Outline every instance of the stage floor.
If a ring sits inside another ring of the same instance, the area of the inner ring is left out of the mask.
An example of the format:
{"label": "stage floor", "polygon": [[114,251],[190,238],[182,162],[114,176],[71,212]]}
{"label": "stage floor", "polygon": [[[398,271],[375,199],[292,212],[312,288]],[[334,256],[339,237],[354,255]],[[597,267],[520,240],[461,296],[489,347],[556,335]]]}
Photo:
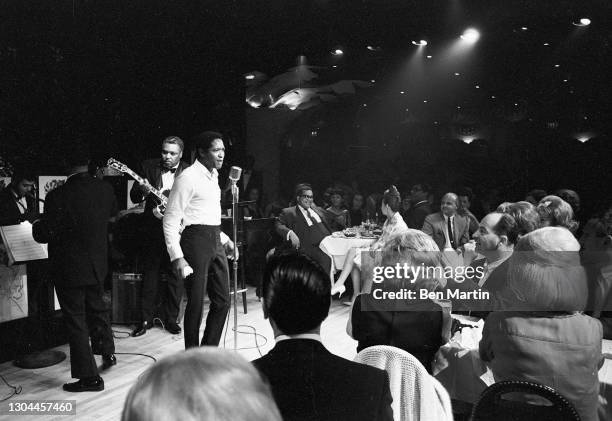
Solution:
{"label": "stage floor", "polygon": [[[11,402],[22,400],[76,400],[76,415],[68,416],[49,415],[19,416],[18,420],[80,420],[112,421],[120,420],[123,404],[129,390],[143,371],[153,363],[152,359],[145,356],[135,355],[122,355],[122,353],[135,353],[146,354],[158,359],[184,350],[183,335],[171,335],[160,327],[153,328],[144,335],[137,338],[128,337],[133,326],[113,325],[118,364],[107,371],[101,373],[105,383],[105,390],[101,392],[68,393],[62,390],[62,384],[71,381],[69,358],[55,366],[31,370],[18,368],[10,362],[0,364],[0,373],[12,386],[21,386],[22,393],[0,403],[0,419],[18,419],[9,415],[3,415]],[[237,343],[238,351],[245,359],[252,360],[258,358],[260,354],[266,354],[274,345],[272,330],[267,320],[264,319],[261,304],[256,297],[254,288],[250,287],[247,295],[248,313],[244,315],[241,298],[238,299],[238,317],[239,331]],[[350,309],[337,299],[332,302],[329,316],[322,326],[322,341],[331,352],[352,360],[356,354],[356,342],[346,334],[346,325]],[[234,349],[233,313],[229,313],[229,329],[224,332],[225,339],[220,346],[230,350]],[[0,399],[7,398],[13,391],[0,380]],[[68,344],[53,349],[64,351],[69,356]],[[96,358],[101,365],[101,356]],[[254,332],[258,334],[256,343]]]}

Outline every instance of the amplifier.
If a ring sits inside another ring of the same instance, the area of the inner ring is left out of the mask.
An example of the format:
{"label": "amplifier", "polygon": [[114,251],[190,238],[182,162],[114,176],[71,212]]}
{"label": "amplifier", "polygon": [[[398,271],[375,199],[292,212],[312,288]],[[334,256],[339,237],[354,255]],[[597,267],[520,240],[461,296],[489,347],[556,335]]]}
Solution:
{"label": "amplifier", "polygon": [[112,278],[112,304],[111,323],[130,324],[139,323],[141,320],[142,274],[136,273],[120,273],[114,272]]}

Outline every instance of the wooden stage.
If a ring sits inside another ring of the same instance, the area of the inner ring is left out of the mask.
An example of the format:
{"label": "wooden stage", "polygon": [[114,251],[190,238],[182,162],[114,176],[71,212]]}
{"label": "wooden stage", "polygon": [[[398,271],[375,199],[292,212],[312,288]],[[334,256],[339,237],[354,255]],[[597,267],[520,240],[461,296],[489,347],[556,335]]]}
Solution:
{"label": "wooden stage", "polygon": [[[147,354],[157,359],[185,350],[182,333],[178,335],[172,335],[158,327],[151,329],[143,336],[136,338],[128,337],[133,326],[113,325],[118,364],[110,369],[101,373],[105,383],[105,390],[101,392],[68,393],[62,390],[62,384],[71,381],[69,358],[57,365],[41,369],[30,370],[18,368],[10,362],[0,364],[0,373],[12,386],[21,386],[22,393],[0,403],[0,409],[8,408],[8,403],[20,400],[76,400],[76,416],[48,416],[42,415],[17,417],[6,415],[4,411],[0,411],[0,420],[11,419],[44,421],[49,420],[90,420],[103,421],[120,419],[125,397],[139,375],[153,363],[152,359],[145,356],[135,355],[122,355],[122,353],[136,353]],[[272,330],[267,320],[263,318],[261,304],[256,297],[254,288],[250,287],[247,296],[248,314],[243,314],[241,298],[238,299],[238,316],[239,330],[238,339],[238,351],[245,359],[252,360],[269,351],[274,345]],[[322,325],[322,340],[326,347],[336,354],[352,360],[356,354],[356,342],[346,334],[346,325],[350,309],[337,299],[332,301],[329,317]],[[229,328],[220,346],[232,351],[234,346],[233,321],[233,313],[229,313]],[[0,380],[0,400],[10,395],[13,390]],[[68,344],[54,349],[62,350],[69,356]],[[257,340],[259,351],[256,346],[254,331],[258,334]],[[101,365],[101,356],[96,358]]]}

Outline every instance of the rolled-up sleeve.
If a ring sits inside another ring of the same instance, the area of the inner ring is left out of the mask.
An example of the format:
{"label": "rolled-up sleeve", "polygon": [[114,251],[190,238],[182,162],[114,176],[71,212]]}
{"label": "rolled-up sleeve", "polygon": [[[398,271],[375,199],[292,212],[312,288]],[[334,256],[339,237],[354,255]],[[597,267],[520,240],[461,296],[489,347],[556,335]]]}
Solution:
{"label": "rolled-up sleeve", "polygon": [[163,228],[166,245],[171,262],[184,256],[180,244],[180,239],[181,223],[184,217],[186,208],[194,193],[192,184],[186,176],[181,175],[175,181],[171,191],[165,213],[163,219]]}

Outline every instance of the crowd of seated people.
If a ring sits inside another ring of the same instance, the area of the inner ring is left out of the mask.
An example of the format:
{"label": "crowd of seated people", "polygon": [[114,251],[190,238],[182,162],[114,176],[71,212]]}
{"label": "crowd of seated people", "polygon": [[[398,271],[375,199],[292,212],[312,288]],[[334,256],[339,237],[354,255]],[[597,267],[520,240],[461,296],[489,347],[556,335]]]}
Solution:
{"label": "crowd of seated people", "polygon": [[[422,229],[410,229],[400,214],[402,199],[398,190],[392,186],[381,197],[380,214],[387,218],[383,226],[383,240],[373,246],[381,255],[380,266],[403,264],[443,268],[453,264],[440,251],[446,249],[460,257],[466,265],[483,267],[482,276],[465,282],[423,274],[413,280],[391,277],[365,288],[357,287],[347,323],[347,333],[357,341],[357,352],[374,345],[390,345],[410,352],[432,374],[437,353],[452,337],[450,313],[468,309],[470,314],[485,319],[478,353],[489,368],[495,380],[525,380],[550,386],[569,400],[584,421],[597,421],[599,383],[598,371],[602,363],[602,337],[612,337],[612,208],[599,214],[585,225],[579,242],[575,236],[577,224],[571,205],[558,196],[544,195],[536,205],[526,201],[499,203],[479,221],[477,230],[469,237],[469,216],[457,208],[469,209],[469,204],[451,193],[446,194],[437,213],[424,215]],[[321,325],[329,313],[333,285],[328,270],[300,250],[280,249],[267,263],[262,288],[263,313],[273,328],[276,344],[270,353],[253,362],[262,379],[247,370],[245,374],[260,392],[255,403],[269,399],[269,389],[277,406],[266,405],[268,419],[278,419],[277,407],[282,419],[392,419],[390,391],[386,374],[382,371],[346,360],[329,352],[321,341]],[[434,292],[456,287],[488,290],[492,296],[483,308],[465,303],[431,298],[416,300],[377,299],[374,294],[423,290]],[[151,370],[129,394],[123,419],[145,419],[161,408],[145,409],[146,394],[160,394],[171,399],[181,399],[155,385],[158,374]],[[303,206],[313,227],[320,222],[309,212],[314,208],[312,186],[302,185],[296,192],[295,214]],[[464,234],[456,235],[455,218],[466,217],[467,242]],[[351,272],[355,265],[356,249],[348,258]],[[426,195],[418,185],[413,191],[418,200]],[[406,217],[416,208],[420,201],[411,201]],[[289,224],[285,208],[281,213],[280,223]],[[331,206],[338,208],[339,199],[330,195]],[[325,220],[325,211],[317,207],[321,223]],[[363,201],[358,199],[351,209],[357,211]],[[191,408],[210,415],[210,408]],[[291,229],[283,234],[292,241]],[[191,387],[191,393],[207,389]]]}

